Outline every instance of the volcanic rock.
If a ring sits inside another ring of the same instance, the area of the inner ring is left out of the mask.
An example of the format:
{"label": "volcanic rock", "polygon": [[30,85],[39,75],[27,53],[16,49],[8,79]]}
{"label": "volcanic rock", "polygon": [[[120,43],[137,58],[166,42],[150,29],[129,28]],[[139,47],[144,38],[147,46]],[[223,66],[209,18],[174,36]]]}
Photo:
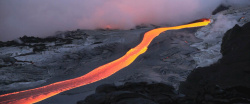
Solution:
{"label": "volcanic rock", "polygon": [[227,31],[224,36],[223,39],[221,47],[221,52],[223,56],[218,62],[210,66],[201,68],[194,69],[188,77],[187,80],[180,85],[180,92],[190,96],[194,96],[201,92],[208,86],[221,86],[222,88],[235,87],[239,86],[244,87],[250,87],[250,77],[249,79],[250,71],[250,40],[250,23],[248,23],[241,27],[237,25],[233,28]]}
{"label": "volcanic rock", "polygon": [[[120,86],[116,86],[111,84],[102,85],[97,88],[95,94],[89,96],[84,100],[76,102],[79,104],[105,104],[107,103],[112,104],[116,103],[129,104],[131,103],[136,104],[173,104],[246,104],[250,103],[250,80],[249,76],[250,72],[250,59],[249,55],[250,51],[250,33],[250,22],[241,27],[236,25],[231,29],[226,32],[223,38],[221,46],[221,52],[223,56],[218,62],[210,66],[206,67],[200,67],[193,70],[185,82],[182,82],[179,88],[179,93],[171,86],[161,83],[151,83],[151,84],[143,82],[135,83],[126,83]],[[161,54],[165,56],[165,53]],[[157,68],[162,68],[160,67],[154,67]]]}
{"label": "volcanic rock", "polygon": [[[161,83],[155,83],[149,84],[144,82],[140,82],[138,83],[124,83],[126,84],[120,86],[108,85],[103,85],[99,86],[96,90],[96,93],[88,96],[85,100],[78,101],[77,104],[246,104],[250,103],[250,88],[248,87],[239,86],[235,87],[229,87],[224,89],[219,86],[208,86],[201,92],[197,94],[198,95],[193,97],[187,96],[183,96],[183,94],[180,94],[176,93],[176,92],[172,86],[163,84]],[[100,93],[100,87],[102,91]]]}
{"label": "volcanic rock", "polygon": [[[102,85],[98,87],[97,86],[96,92],[95,94],[88,96],[85,100],[79,101],[78,100],[77,104],[124,104],[160,104],[158,103],[164,104],[168,103],[169,104],[173,104],[174,101],[172,100],[174,99],[170,98],[175,96],[174,88],[171,86],[160,83],[150,84],[143,82],[139,82],[141,83],[124,83],[126,84],[120,86],[108,85]],[[101,88],[101,92],[100,90]]]}
{"label": "volcanic rock", "polygon": [[222,11],[229,9],[230,7],[222,5],[218,6],[212,13],[212,15],[214,15]]}

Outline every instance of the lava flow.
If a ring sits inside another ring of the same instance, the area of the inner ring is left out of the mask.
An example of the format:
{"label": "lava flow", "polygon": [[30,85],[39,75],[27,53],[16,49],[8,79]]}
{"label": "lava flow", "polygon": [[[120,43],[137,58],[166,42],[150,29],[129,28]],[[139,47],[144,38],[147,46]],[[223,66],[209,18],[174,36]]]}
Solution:
{"label": "lava flow", "polygon": [[62,92],[82,86],[88,84],[101,80],[110,76],[125,67],[131,64],[139,55],[144,53],[147,49],[152,40],[162,32],[169,30],[175,30],[179,29],[197,27],[209,25],[210,21],[209,19],[202,19],[197,22],[179,26],[169,27],[160,28],[154,29],[145,33],[144,37],[141,43],[135,47],[129,50],[125,55],[118,59],[106,64],[101,66],[82,76],[72,79],[62,81],[53,83],[48,85],[32,89],[16,92],[0,95],[0,104],[29,104],[38,102],[50,97],[51,97]]}

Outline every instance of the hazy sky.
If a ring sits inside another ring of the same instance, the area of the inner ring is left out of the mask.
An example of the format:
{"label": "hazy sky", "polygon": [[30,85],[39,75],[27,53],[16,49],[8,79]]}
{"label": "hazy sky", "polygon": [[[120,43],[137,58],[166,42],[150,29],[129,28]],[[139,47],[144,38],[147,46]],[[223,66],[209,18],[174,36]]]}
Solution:
{"label": "hazy sky", "polygon": [[222,3],[229,5],[243,5],[250,4],[250,0],[0,0],[0,41],[5,41],[17,38],[24,35],[31,36],[35,36],[44,37],[52,34],[57,31],[61,31],[77,29],[91,29],[104,28],[108,27],[120,29],[129,29],[134,27],[140,24],[170,24],[175,25],[201,18],[209,17],[211,13],[216,7]]}

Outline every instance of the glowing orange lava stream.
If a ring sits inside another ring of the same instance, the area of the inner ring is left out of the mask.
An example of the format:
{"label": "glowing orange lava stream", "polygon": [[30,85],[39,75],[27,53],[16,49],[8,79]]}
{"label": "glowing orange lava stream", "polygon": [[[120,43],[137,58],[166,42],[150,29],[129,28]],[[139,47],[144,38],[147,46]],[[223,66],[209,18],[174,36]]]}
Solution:
{"label": "glowing orange lava stream", "polygon": [[32,89],[16,92],[0,95],[0,104],[29,104],[38,102],[50,97],[51,97],[62,92],[82,86],[88,84],[101,80],[110,76],[125,67],[131,64],[139,55],[144,53],[147,49],[152,40],[162,32],[169,30],[174,30],[179,29],[196,27],[209,25],[210,21],[209,19],[202,19],[189,24],[179,26],[169,27],[160,28],[154,29],[146,33],[145,34],[143,39],[141,43],[135,47],[129,50],[125,55],[118,59],[106,64],[101,66],[82,76],[72,79],[62,81],[53,83],[48,85]]}

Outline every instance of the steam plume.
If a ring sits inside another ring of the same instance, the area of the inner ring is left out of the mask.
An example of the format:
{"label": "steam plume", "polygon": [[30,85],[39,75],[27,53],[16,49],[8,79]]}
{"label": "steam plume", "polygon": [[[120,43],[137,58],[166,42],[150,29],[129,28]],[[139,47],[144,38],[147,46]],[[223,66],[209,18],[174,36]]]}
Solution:
{"label": "steam plume", "polygon": [[235,4],[239,5],[243,5],[250,4],[249,0],[181,0],[59,0],[0,0],[0,41],[5,41],[15,39],[23,35],[44,37],[52,34],[57,31],[61,31],[77,29],[90,29],[105,28],[110,27],[116,29],[129,29],[141,24],[168,24],[175,25],[180,24],[184,22],[189,22],[193,20],[205,17],[209,17],[212,11],[220,4],[231,5]]}

